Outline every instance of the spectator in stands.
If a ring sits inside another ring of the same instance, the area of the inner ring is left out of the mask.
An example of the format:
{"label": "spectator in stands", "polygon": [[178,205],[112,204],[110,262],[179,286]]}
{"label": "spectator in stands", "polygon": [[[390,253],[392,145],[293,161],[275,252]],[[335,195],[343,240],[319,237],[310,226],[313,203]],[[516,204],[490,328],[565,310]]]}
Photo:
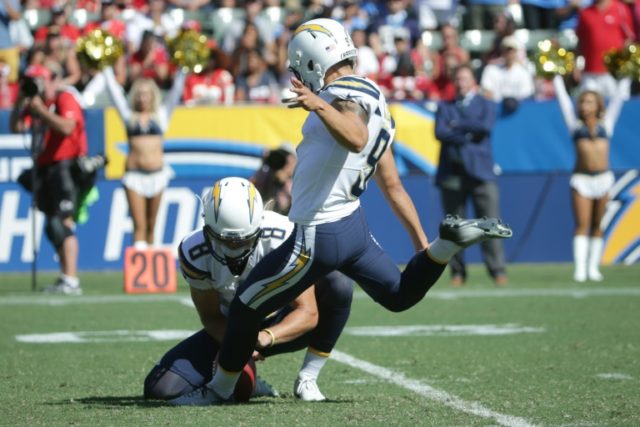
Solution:
{"label": "spectator in stands", "polygon": [[121,87],[116,80],[112,68],[108,67],[104,71],[109,92],[126,128],[128,140],[128,152],[125,164],[125,173],[122,180],[133,221],[134,230],[133,243],[136,248],[143,249],[154,243],[154,233],[156,217],[163,192],[173,175],[172,169],[165,165],[163,153],[163,137],[167,130],[174,107],[180,102],[186,76],[181,70],[177,71],[172,88],[161,104],[160,90],[152,78],[139,77],[134,81],[130,91],[130,103],[128,103]]}
{"label": "spectator in stands", "polygon": [[458,0],[416,0],[414,3],[414,7],[418,15],[421,29],[435,30],[437,28],[447,24],[458,25],[458,20],[456,15],[458,7]]}
{"label": "spectator in stands", "polygon": [[169,56],[165,47],[151,31],[145,31],[139,49],[128,58],[129,70],[129,82],[135,81],[141,77],[153,79],[160,88],[166,88],[170,83],[170,69]]}
{"label": "spectator in stands", "polygon": [[[454,71],[453,76],[457,98],[453,102],[440,102],[436,115],[435,134],[441,145],[439,164],[435,183],[441,189],[442,202],[445,213],[464,217],[468,198],[472,201],[476,216],[499,216],[499,196],[490,139],[490,135],[495,122],[495,105],[479,94],[473,71],[469,65],[461,65]],[[482,242],[481,247],[487,269],[497,285],[507,285],[504,252],[500,241],[494,240]],[[449,263],[451,270],[452,284],[456,286],[464,285],[467,275],[462,251],[452,258]]]}
{"label": "spectator in stands", "polygon": [[519,101],[531,97],[534,93],[535,89],[534,87],[533,76],[529,70],[523,63],[518,60],[518,52],[521,48],[520,44],[514,36],[504,37],[501,44],[502,52],[502,56],[501,61],[492,64],[488,64],[483,71],[481,81],[481,87],[484,94],[487,98],[497,102],[502,102],[503,106],[507,113],[513,112],[517,107]]}
{"label": "spectator in stands", "polygon": [[45,56],[44,63],[54,63],[59,64],[62,68],[62,73],[63,83],[72,86],[76,84],[80,79],[81,75],[81,70],[79,61],[77,57],[74,44],[63,38],[57,27],[50,27],[46,37],[44,47]]}
{"label": "spectator in stands", "polygon": [[175,37],[179,29],[179,26],[166,10],[166,0],[151,0],[145,8],[146,13],[137,10],[134,3],[130,0],[117,0],[117,5],[121,11],[120,16],[126,27],[126,35],[127,51],[133,52],[137,51],[140,47],[143,35],[145,31],[149,31],[161,38],[170,38]]}
{"label": "spectator in stands", "polygon": [[247,70],[236,79],[236,100],[240,102],[267,103],[275,103],[279,102],[279,95],[280,91],[277,79],[273,75],[268,69],[266,63],[259,50],[255,49],[247,52]]}
{"label": "spectator in stands", "polygon": [[580,85],[585,89],[596,90],[605,97],[613,96],[616,92],[616,86],[614,78],[608,73],[603,61],[604,54],[611,49],[621,48],[628,42],[635,40],[635,33],[633,21],[627,7],[618,0],[596,0],[593,5],[581,11],[576,32],[579,42],[579,50],[584,57],[585,63]]}
{"label": "spectator in stands", "polygon": [[358,0],[344,0],[341,5],[333,10],[333,18],[341,22],[350,34],[357,30],[366,30],[369,24],[368,15],[360,7]]}
{"label": "spectator in stands", "polygon": [[[228,53],[234,52],[241,48],[246,48],[253,49],[258,43],[269,66],[276,66],[276,29],[268,19],[260,14],[263,5],[262,0],[245,0],[245,15],[244,20],[235,20],[230,23],[225,30],[221,43],[223,50]],[[251,46],[246,45],[250,42]]]}
{"label": "spectator in stands", "polygon": [[604,99],[597,91],[585,90],[579,96],[577,102],[577,116],[561,76],[555,76],[553,82],[563,115],[572,137],[576,153],[576,162],[570,182],[574,217],[576,225],[573,246],[575,268],[574,281],[581,282],[587,280],[602,281],[603,277],[599,270],[599,265],[603,249],[603,231],[600,226],[609,199],[608,194],[615,181],[614,173],[609,169],[609,141],[622,106],[629,93],[630,79],[626,78],[616,84],[616,92],[605,112]]}
{"label": "spectator in stands", "polygon": [[69,14],[72,6],[68,3],[66,4],[56,4],[51,9],[51,18],[49,23],[40,27],[35,31],[34,38],[36,43],[45,43],[50,30],[50,29],[55,27],[66,45],[72,46],[81,35],[80,29],[68,21]]}
{"label": "spectator in stands", "polygon": [[330,7],[331,3],[326,2],[323,0],[308,0],[305,8],[304,9],[304,14],[303,21],[307,21],[313,19],[325,17],[330,13]]}
{"label": "spectator in stands", "polygon": [[9,77],[11,73],[10,65],[0,60],[0,109],[5,109],[13,107],[17,97],[18,91],[18,87],[17,83],[9,83]]}
{"label": "spectator in stands", "polygon": [[468,12],[466,16],[467,22],[464,28],[471,30],[487,30],[492,28],[495,18],[503,12],[507,3],[507,0],[468,0],[467,3]]}
{"label": "spectator in stands", "polygon": [[226,70],[226,55],[218,48],[212,48],[207,65],[201,73],[197,74],[190,74],[187,78],[183,98],[186,105],[199,105],[232,104],[234,100],[235,90],[233,77],[230,72]]}
{"label": "spectator in stands", "polygon": [[418,21],[410,5],[409,0],[385,0],[383,13],[372,20],[372,23],[369,29],[370,32],[378,32],[384,49],[388,52],[393,52],[393,47],[394,39],[399,29],[401,29],[409,32],[410,38],[413,42],[420,37],[420,31]]}
{"label": "spectator in stands", "polygon": [[455,86],[453,82],[453,73],[461,63],[458,55],[451,53],[444,53],[442,59],[443,69],[436,79],[433,80],[429,93],[429,99],[435,101],[453,101],[456,96]]}
{"label": "spectator in stands", "polygon": [[12,39],[10,32],[10,22],[21,19],[21,10],[20,3],[16,0],[0,0],[0,59],[10,66],[9,81],[13,83],[17,80],[18,73],[20,62],[20,54],[19,47],[16,42]]}
{"label": "spectator in stands", "polygon": [[439,49],[438,62],[440,67],[436,75],[436,78],[440,72],[443,72],[444,62],[444,55],[451,54],[457,57],[459,64],[468,63],[470,59],[469,51],[460,46],[459,42],[458,31],[452,24],[443,24],[440,30],[443,44],[440,50]]}
{"label": "spectator in stands", "polygon": [[356,29],[351,34],[354,45],[358,50],[358,55],[356,63],[356,68],[355,70],[357,74],[368,77],[374,81],[378,81],[378,76],[380,69],[380,64],[372,48],[367,45],[367,35],[364,30]]}
{"label": "spectator in stands", "polygon": [[84,33],[86,34],[97,28],[101,28],[109,32],[113,36],[125,42],[126,42],[126,25],[120,16],[120,12],[114,0],[101,0],[100,5],[100,20],[87,23],[84,29]]}
{"label": "spectator in stands", "polygon": [[75,9],[82,9],[92,14],[101,12],[100,11],[100,0],[77,0],[75,3]]}
{"label": "spectator in stands", "polygon": [[[494,36],[491,45],[491,47],[482,57],[484,65],[491,63],[500,62],[502,57],[502,42],[505,37],[514,36],[517,26],[512,14],[507,9],[495,17],[493,26]],[[526,57],[526,53],[523,46],[519,56],[523,61]]]}
{"label": "spectator in stands", "polygon": [[232,55],[232,73],[237,81],[239,76],[247,71],[247,67],[248,53],[256,49],[261,52],[265,52],[266,48],[260,36],[259,30],[255,24],[249,23],[245,26],[241,37]]}
{"label": "spectator in stands", "polygon": [[161,37],[173,37],[177,35],[179,28],[167,10],[167,4],[166,0],[152,0],[148,2],[149,6],[148,9],[149,11],[147,16],[151,25],[151,29],[156,36]]}
{"label": "spectator in stands", "polygon": [[403,100],[407,99],[418,100],[423,99],[428,91],[430,84],[428,77],[423,73],[419,76],[416,71],[418,67],[423,65],[414,63],[415,56],[411,48],[409,32],[396,30],[393,53],[383,58],[382,63],[382,72],[378,82],[386,97],[392,98],[396,100]]}
{"label": "spectator in stands", "polygon": [[577,26],[579,13],[583,9],[592,5],[594,0],[561,0],[559,6],[555,11],[558,30],[575,30]]}
{"label": "spectator in stands", "polygon": [[556,28],[556,21],[555,10],[562,5],[561,0],[520,0],[523,14],[524,24],[525,27],[530,30],[539,30],[543,29],[547,30]]}

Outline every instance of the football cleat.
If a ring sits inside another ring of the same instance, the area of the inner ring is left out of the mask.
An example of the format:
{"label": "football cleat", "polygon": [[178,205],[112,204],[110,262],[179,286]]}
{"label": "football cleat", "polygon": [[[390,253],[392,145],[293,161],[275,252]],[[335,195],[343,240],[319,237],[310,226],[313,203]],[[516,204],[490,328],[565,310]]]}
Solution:
{"label": "football cleat", "polygon": [[204,386],[197,388],[190,392],[168,401],[169,404],[176,406],[201,406],[220,405],[233,403],[233,398],[231,397],[225,399],[220,396],[214,391],[206,386]]}
{"label": "football cleat", "polygon": [[255,398],[262,397],[278,397],[280,396],[279,392],[275,389],[267,382],[258,376],[256,379],[255,389],[251,397]]}
{"label": "football cleat", "polygon": [[42,289],[43,293],[55,294],[72,295],[82,295],[82,290],[80,286],[73,286],[69,284],[62,279],[58,279],[54,284]]}
{"label": "football cleat", "polygon": [[491,218],[485,217],[477,219],[464,219],[456,215],[447,215],[441,223],[439,228],[440,238],[450,241],[464,248],[491,238],[510,238],[512,235],[512,230],[498,218]]}
{"label": "football cleat", "polygon": [[303,401],[312,402],[325,401],[326,397],[321,393],[315,379],[307,379],[298,377],[294,384],[294,395],[298,398]]}

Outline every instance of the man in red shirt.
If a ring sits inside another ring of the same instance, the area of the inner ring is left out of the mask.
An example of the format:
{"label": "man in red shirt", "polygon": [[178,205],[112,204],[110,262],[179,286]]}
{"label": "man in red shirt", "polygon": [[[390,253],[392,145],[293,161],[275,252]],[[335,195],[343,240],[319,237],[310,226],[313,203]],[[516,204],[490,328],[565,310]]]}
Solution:
{"label": "man in red shirt", "polygon": [[87,138],[83,114],[80,103],[75,94],[63,86],[60,70],[52,70],[43,66],[30,66],[26,71],[17,100],[10,117],[11,129],[16,133],[31,130],[33,143],[37,154],[36,160],[38,188],[33,197],[36,197],[38,209],[44,212],[47,218],[45,229],[46,235],[57,251],[60,262],[61,275],[55,284],[43,290],[48,292],[78,295],[82,293],[77,275],[77,260],[79,249],[75,231],[74,215],[77,207],[78,187],[72,176],[72,169],[78,158],[87,154]]}
{"label": "man in red shirt", "polygon": [[615,92],[616,87],[614,78],[608,73],[603,60],[605,53],[611,49],[618,49],[624,47],[625,43],[632,42],[635,38],[634,24],[627,7],[618,0],[596,0],[593,5],[582,10],[580,14],[576,31],[579,41],[579,48],[585,59],[585,65],[582,78],[582,88],[596,90],[606,97],[612,96]]}

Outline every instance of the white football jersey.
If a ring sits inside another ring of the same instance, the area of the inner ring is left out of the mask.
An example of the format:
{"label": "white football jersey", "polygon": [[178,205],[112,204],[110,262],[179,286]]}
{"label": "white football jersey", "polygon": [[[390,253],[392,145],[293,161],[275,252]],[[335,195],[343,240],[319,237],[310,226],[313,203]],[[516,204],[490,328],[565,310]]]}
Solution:
{"label": "white football jersey", "polygon": [[297,163],[293,178],[292,206],[288,216],[292,221],[307,225],[313,225],[335,221],[347,216],[359,207],[359,197],[365,190],[369,179],[373,176],[377,163],[392,141],[395,134],[395,126],[385,99],[376,83],[366,78],[353,75],[345,76],[331,82],[317,94],[329,103],[339,98],[356,102],[368,113],[368,143],[360,154],[351,152],[336,142],[317,114],[310,113],[302,128],[303,138],[297,149]]}
{"label": "white football jersey", "polygon": [[213,254],[214,248],[206,241],[202,229],[194,231],[185,237],[180,244],[178,253],[182,275],[191,287],[202,290],[214,289],[219,293],[221,302],[220,310],[225,315],[238,287],[246,278],[255,265],[267,254],[282,244],[289,237],[295,225],[284,216],[271,211],[265,211],[261,227],[261,235],[254,251],[250,256],[242,275],[234,276],[227,267],[217,260]]}

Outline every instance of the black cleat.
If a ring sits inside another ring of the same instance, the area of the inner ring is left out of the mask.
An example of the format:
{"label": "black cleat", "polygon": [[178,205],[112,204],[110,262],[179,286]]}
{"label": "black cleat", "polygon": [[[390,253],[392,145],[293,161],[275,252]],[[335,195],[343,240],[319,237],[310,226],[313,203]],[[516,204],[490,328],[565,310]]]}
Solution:
{"label": "black cleat", "polygon": [[512,230],[498,218],[487,218],[487,217],[472,219],[464,219],[458,216],[447,215],[441,223],[439,227],[440,238],[450,241],[462,247],[466,247],[485,240],[493,238],[508,238],[512,237]]}

